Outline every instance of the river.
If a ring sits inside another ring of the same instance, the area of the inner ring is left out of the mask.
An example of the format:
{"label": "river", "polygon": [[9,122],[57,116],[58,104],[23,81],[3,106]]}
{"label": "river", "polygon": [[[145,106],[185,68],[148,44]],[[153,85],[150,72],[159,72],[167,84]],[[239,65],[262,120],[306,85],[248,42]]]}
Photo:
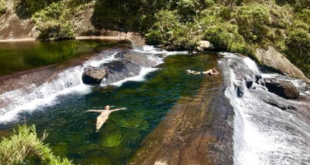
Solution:
{"label": "river", "polygon": [[[56,155],[71,159],[76,164],[221,164],[234,164],[238,165],[255,164],[306,164],[310,161],[309,150],[310,133],[309,122],[309,97],[306,91],[307,84],[275,73],[263,73],[253,60],[249,58],[227,53],[204,53],[197,55],[190,55],[186,52],[169,52],[157,49],[151,46],[140,46],[134,45],[130,49],[127,42],[87,41],[64,41],[57,43],[18,43],[10,45],[4,44],[0,46],[2,63],[1,68],[0,87],[0,136],[7,137],[12,133],[12,128],[17,128],[19,124],[35,125],[40,136],[45,131],[49,134],[45,142],[49,144]],[[297,86],[301,93],[301,98],[297,100],[286,100],[267,91],[263,84],[255,84],[253,88],[247,89],[244,79],[238,79],[238,75],[253,77],[261,74],[263,78],[274,77],[292,82]],[[99,86],[90,86],[83,84],[82,78],[83,70],[89,66],[96,67],[107,67],[113,71],[113,77],[105,79]],[[102,109],[108,104],[113,108],[126,107],[126,110],[113,113],[103,126],[100,132],[95,131],[97,113],[85,113],[89,109]],[[188,75],[185,70],[190,69],[200,71],[206,70],[215,66],[221,70],[221,75],[213,77],[202,75]],[[263,102],[263,97],[270,97],[282,103],[296,107],[296,111],[284,111]],[[24,164],[39,164],[37,160],[29,159]],[[242,88],[243,95],[239,96],[236,84]]]}

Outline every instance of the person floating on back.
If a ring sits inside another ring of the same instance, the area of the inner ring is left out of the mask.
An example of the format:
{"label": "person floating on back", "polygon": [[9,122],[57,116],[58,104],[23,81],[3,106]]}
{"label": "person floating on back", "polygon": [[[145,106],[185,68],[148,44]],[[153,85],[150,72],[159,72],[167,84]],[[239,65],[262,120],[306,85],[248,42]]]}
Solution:
{"label": "person floating on back", "polygon": [[96,126],[96,132],[100,132],[99,131],[102,126],[107,120],[110,114],[113,112],[121,110],[125,110],[127,108],[120,108],[112,110],[110,110],[110,106],[108,105],[106,105],[105,108],[105,110],[89,110],[86,112],[93,112],[102,113],[97,117]]}
{"label": "person floating on back", "polygon": [[200,74],[207,74],[211,76],[214,75],[218,75],[219,73],[215,68],[214,66],[213,68],[206,71],[202,72],[193,71],[189,69],[190,70],[186,70],[188,73],[197,75]]}

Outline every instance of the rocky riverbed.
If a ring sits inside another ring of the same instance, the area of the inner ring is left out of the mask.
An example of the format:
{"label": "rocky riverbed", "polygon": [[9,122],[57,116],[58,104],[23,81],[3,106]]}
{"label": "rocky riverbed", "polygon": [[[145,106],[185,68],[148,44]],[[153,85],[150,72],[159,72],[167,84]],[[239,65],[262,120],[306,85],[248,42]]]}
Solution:
{"label": "rocky riverbed", "polygon": [[205,77],[203,83],[199,88],[199,92],[194,97],[182,97],[171,109],[168,114],[155,130],[144,140],[140,149],[136,152],[134,157],[131,159],[129,164],[146,165],[153,164],[160,165],[177,164],[182,165],[189,164],[193,165],[198,164],[214,165],[233,164],[233,117],[234,113],[232,108],[224,95],[224,89],[222,76],[218,76],[214,77]]}

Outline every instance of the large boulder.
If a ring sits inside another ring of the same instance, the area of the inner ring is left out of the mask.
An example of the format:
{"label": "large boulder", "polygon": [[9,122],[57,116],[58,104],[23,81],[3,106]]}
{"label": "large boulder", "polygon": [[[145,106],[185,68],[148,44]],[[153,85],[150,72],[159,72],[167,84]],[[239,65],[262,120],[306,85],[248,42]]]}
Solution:
{"label": "large boulder", "polygon": [[260,63],[261,64],[274,69],[279,70],[279,71],[292,77],[299,78],[309,83],[310,83],[310,80],[306,77],[302,71],[295,66],[285,57],[274,48],[275,47],[270,46],[269,45],[268,50],[262,49],[257,49],[256,52],[256,57]]}
{"label": "large boulder", "polygon": [[198,44],[200,45],[197,47],[197,50],[202,51],[206,50],[210,50],[214,49],[214,47],[210,42],[205,40],[201,40],[201,42],[200,40]]}
{"label": "large boulder", "polygon": [[141,70],[141,67],[138,65],[129,61],[123,60],[119,60],[117,61],[113,61],[109,63],[103,65],[103,67],[108,69],[109,73],[106,77],[102,83],[103,84],[109,84],[117,82],[123,80],[127,78],[138,76]]}
{"label": "large boulder", "polygon": [[82,80],[84,84],[93,85],[100,85],[101,81],[107,76],[107,70],[104,68],[100,68],[88,67],[84,69],[84,72],[82,76]]}
{"label": "large boulder", "polygon": [[284,81],[275,79],[273,78],[269,78],[271,79],[265,79],[265,85],[269,92],[271,92],[277,95],[286,99],[295,99],[299,98],[299,94],[300,95],[298,90],[294,85],[294,84],[288,81]]}

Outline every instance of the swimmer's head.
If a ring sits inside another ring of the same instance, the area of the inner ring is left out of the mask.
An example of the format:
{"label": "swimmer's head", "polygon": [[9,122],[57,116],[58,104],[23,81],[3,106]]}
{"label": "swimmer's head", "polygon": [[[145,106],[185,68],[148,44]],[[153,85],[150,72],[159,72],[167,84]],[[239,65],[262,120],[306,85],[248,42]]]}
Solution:
{"label": "swimmer's head", "polygon": [[107,104],[105,107],[105,110],[109,110],[110,108],[109,104],[108,106]]}
{"label": "swimmer's head", "polygon": [[215,67],[211,69],[213,70],[211,71],[216,71]]}

